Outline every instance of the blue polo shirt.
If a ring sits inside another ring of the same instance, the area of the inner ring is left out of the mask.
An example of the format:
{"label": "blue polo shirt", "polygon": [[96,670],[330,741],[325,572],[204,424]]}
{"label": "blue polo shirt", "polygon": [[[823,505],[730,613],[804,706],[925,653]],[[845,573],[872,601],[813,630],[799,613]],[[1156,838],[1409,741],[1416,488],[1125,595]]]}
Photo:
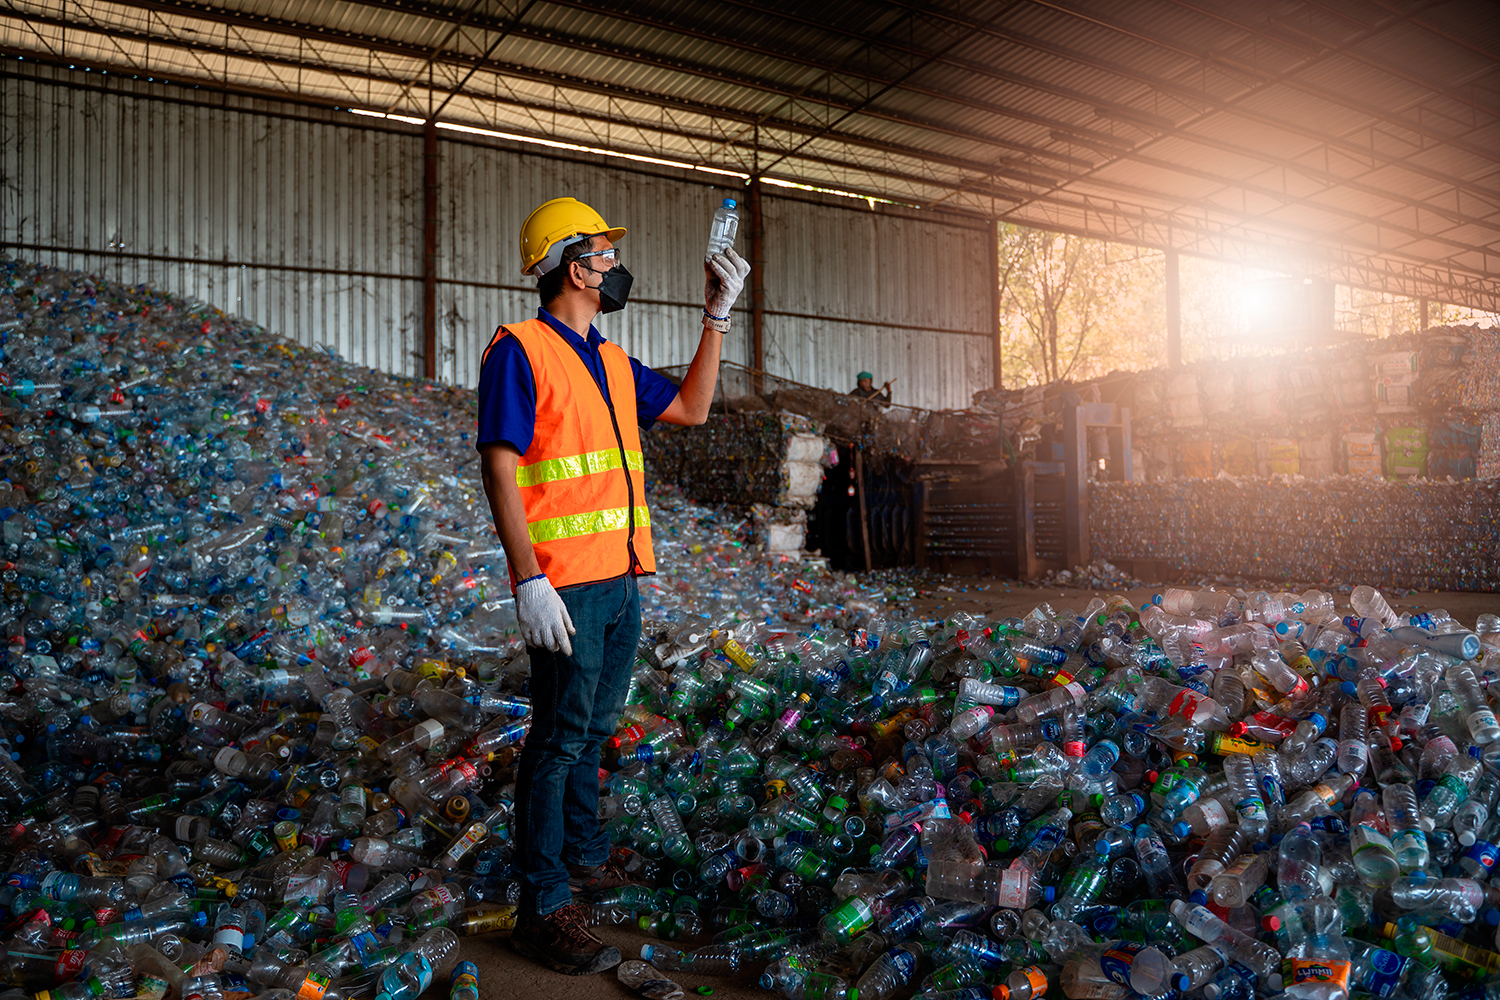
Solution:
{"label": "blue polo shirt", "polygon": [[[534,438],[537,393],[534,373],[529,359],[517,338],[508,335],[493,346],[482,368],[478,388],[478,447],[501,442],[508,443],[524,456]],[[631,357],[630,362],[635,384],[638,422],[647,431],[678,394],[678,385]],[[586,337],[579,335],[543,308],[538,309],[538,318],[547,323],[577,352],[607,401],[609,396],[599,347],[605,341],[591,324]]]}

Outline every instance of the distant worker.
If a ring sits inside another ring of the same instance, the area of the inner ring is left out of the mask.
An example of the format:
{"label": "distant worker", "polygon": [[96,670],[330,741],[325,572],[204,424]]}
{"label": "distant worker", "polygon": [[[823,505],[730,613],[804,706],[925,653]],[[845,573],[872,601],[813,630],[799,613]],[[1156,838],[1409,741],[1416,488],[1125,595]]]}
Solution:
{"label": "distant worker", "polygon": [[891,393],[890,388],[895,379],[886,381],[880,389],[873,388],[873,374],[867,371],[861,371],[857,377],[857,385],[848,394],[857,398],[871,401],[878,405],[887,406],[891,404]]}
{"label": "distant worker", "polygon": [[540,205],[520,227],[522,271],[537,278],[541,303],[536,318],[500,327],[482,358],[478,398],[482,482],[508,562],[518,624],[529,655],[532,724],[519,760],[515,785],[514,866],[520,885],[512,949],[568,974],[596,973],[620,963],[620,952],[592,934],[588,907],[573,897],[630,885],[630,876],[609,860],[610,839],[598,826],[600,743],[615,731],[630,685],[641,628],[637,576],[654,572],[650,516],[646,503],[640,432],[655,421],[686,425],[704,423],[715,391],[723,338],[750,266],[730,249],[709,258],[699,347],[679,387],[632,358],[593,327],[596,316],[625,308],[633,277],[621,262],[617,244],[626,232],[573,198],[558,198]]}

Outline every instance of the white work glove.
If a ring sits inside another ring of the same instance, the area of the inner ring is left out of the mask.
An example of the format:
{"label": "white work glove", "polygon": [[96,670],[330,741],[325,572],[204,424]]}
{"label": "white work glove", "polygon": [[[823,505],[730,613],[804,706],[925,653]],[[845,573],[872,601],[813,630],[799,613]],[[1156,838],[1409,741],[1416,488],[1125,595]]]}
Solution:
{"label": "white work glove", "polygon": [[706,281],[705,296],[705,310],[708,319],[726,321],[735,302],[743,289],[745,279],[751,270],[750,264],[730,248],[721,253],[715,254],[705,260]]}
{"label": "white work glove", "polygon": [[516,613],[521,633],[527,645],[541,647],[571,655],[572,647],[568,637],[576,632],[564,603],[549,580],[543,575],[521,582],[516,588]]}

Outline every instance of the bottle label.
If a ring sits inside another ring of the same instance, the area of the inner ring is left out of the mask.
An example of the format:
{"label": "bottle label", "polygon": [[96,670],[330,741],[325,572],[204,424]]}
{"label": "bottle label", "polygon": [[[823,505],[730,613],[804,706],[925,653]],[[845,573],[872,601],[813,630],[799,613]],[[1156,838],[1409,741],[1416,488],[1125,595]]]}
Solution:
{"label": "bottle label", "polygon": [[64,881],[67,877],[65,873],[57,872],[50,872],[42,880],[38,889],[41,894],[54,900],[62,900],[63,896],[59,894],[65,890],[66,883]]}
{"label": "bottle label", "polygon": [[1244,854],[1237,859],[1230,866],[1221,873],[1221,877],[1228,879],[1237,879],[1247,871],[1256,861],[1259,855],[1251,854]]}
{"label": "bottle label", "polygon": [[1370,970],[1358,986],[1376,997],[1391,997],[1400,986],[1403,974],[1410,960],[1385,949],[1372,948],[1369,954]]}
{"label": "bottle label", "polygon": [[1278,776],[1270,772],[1261,776],[1260,782],[1264,798],[1268,803],[1272,803],[1279,807],[1285,803],[1284,789]]}
{"label": "bottle label", "polygon": [[1036,997],[1045,993],[1048,985],[1048,980],[1042,970],[1036,966],[1029,966],[1019,971],[1027,980],[1032,996]]}
{"label": "bottle label", "polygon": [[331,976],[319,973],[309,973],[297,993],[297,1000],[322,1000],[331,982]]}
{"label": "bottle label", "polygon": [[179,815],[176,819],[174,824],[175,838],[180,841],[186,841],[190,840],[195,817],[188,815]]}
{"label": "bottle label", "polygon": [[1385,851],[1395,854],[1395,850],[1391,840],[1378,830],[1363,824],[1357,824],[1350,830],[1350,837],[1351,855],[1356,856],[1366,850]]}
{"label": "bottle label", "polygon": [[887,952],[885,957],[896,972],[902,983],[909,981],[916,968],[916,957],[909,949],[897,947]]}
{"label": "bottle label", "polygon": [[[417,979],[419,986],[408,995],[418,997],[431,985],[434,975],[434,970],[428,958],[419,951],[407,953],[406,959]],[[395,990],[386,990],[394,994]]]}
{"label": "bottle label", "polygon": [[1190,689],[1183,689],[1171,702],[1168,707],[1168,714],[1173,715],[1191,716],[1195,714],[1200,704],[1205,700],[1204,696]]}
{"label": "bottle label", "polygon": [[1030,882],[1029,873],[1023,870],[1008,868],[1001,872],[996,888],[995,905],[1002,908],[1023,910],[1027,908],[1027,899]]}
{"label": "bottle label", "polygon": [[1289,736],[1295,731],[1296,721],[1276,714],[1266,709],[1255,714],[1252,718],[1259,728],[1283,734],[1283,737]]}
{"label": "bottle label", "polygon": [[1291,982],[1296,985],[1311,982],[1326,982],[1333,983],[1347,990],[1350,967],[1350,962],[1315,959],[1293,958],[1291,962],[1292,971]]}
{"label": "bottle label", "polygon": [[1500,857],[1500,851],[1495,844],[1482,841],[1477,841],[1469,848],[1464,857],[1479,866],[1479,871],[1475,873],[1475,878],[1486,879]]}
{"label": "bottle label", "polygon": [[[1211,828],[1216,828],[1227,825],[1229,821],[1229,813],[1223,804],[1216,798],[1201,799],[1197,804],[1199,807],[1205,824]],[[1244,815],[1244,809],[1239,808],[1240,815]]]}
{"label": "bottle label", "polygon": [[1393,845],[1397,852],[1416,851],[1427,853],[1428,847],[1424,831],[1417,829],[1407,829],[1397,832],[1391,839]]}
{"label": "bottle label", "polygon": [[1109,979],[1121,985],[1129,986],[1131,969],[1136,956],[1148,946],[1144,944],[1120,941],[1103,953],[1099,958],[1100,968]]}
{"label": "bottle label", "polygon": [[413,727],[412,734],[414,743],[424,746],[429,746],[439,740],[445,731],[442,723],[433,719],[427,719]]}
{"label": "bottle label", "polygon": [[81,948],[65,951],[57,960],[55,968],[56,977],[59,982],[70,982],[75,979],[84,967],[85,960],[89,953]]}
{"label": "bottle label", "polygon": [[1236,811],[1242,820],[1254,822],[1268,818],[1268,812],[1264,800],[1259,797],[1242,799],[1236,805]]}
{"label": "bottle label", "polygon": [[1238,737],[1225,733],[1215,733],[1211,740],[1211,750],[1218,755],[1225,755],[1236,753],[1249,755],[1255,753],[1266,744],[1259,740],[1249,737]]}
{"label": "bottle label", "polygon": [[414,910],[439,908],[454,902],[457,898],[451,886],[445,883],[424,891],[420,897],[424,905],[420,907],[413,907]]}
{"label": "bottle label", "polygon": [[463,962],[459,967],[452,979],[450,985],[450,998],[478,996],[477,968],[473,963]]}

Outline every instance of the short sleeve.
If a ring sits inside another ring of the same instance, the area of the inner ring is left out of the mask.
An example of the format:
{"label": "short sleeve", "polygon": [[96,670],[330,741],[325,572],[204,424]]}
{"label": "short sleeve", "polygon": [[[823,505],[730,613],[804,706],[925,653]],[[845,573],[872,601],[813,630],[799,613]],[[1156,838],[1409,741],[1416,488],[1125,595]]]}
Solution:
{"label": "short sleeve", "polygon": [[636,385],[636,405],[638,422],[642,429],[648,430],[678,395],[678,385],[632,357],[630,361]]}
{"label": "short sleeve", "polygon": [[478,424],[477,447],[503,442],[508,443],[523,455],[528,450],[534,437],[536,410],[536,387],[533,369],[520,341],[515,336],[504,336],[491,348],[482,368],[478,388]]}

